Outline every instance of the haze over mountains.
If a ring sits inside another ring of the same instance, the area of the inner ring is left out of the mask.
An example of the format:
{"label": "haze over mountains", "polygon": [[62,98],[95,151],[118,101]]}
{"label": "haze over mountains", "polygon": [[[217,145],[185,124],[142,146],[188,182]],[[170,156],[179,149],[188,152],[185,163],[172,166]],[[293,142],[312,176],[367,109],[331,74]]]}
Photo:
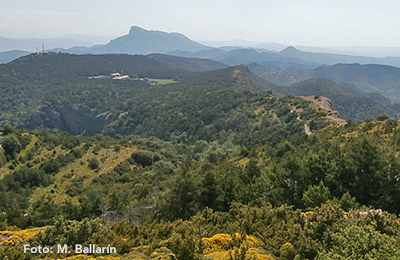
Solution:
{"label": "haze over mountains", "polygon": [[38,51],[42,51],[42,47],[45,47],[46,50],[57,48],[64,48],[68,49],[77,46],[85,46],[89,47],[98,44],[102,44],[107,43],[110,39],[107,37],[96,36],[74,35],[70,35],[60,38],[41,39],[39,38],[10,38],[0,37],[0,51],[7,51],[18,50],[32,52]]}
{"label": "haze over mountains", "polygon": [[317,53],[301,51],[290,45],[279,52],[258,48],[227,47],[213,48],[196,42],[179,33],[167,33],[159,31],[146,30],[136,26],[132,26],[128,34],[117,38],[104,45],[98,45],[88,48],[76,47],[65,50],[63,49],[56,49],[53,51],[65,51],[70,53],[83,54],[98,54],[115,53],[140,54],[161,53],[184,57],[207,58],[223,62],[229,65],[239,65],[254,62],[271,67],[287,68],[291,67],[300,68],[314,68],[324,65],[332,65],[338,63],[354,63],[367,64],[372,63],[396,66],[400,66],[400,57],[396,57],[378,58],[329,53]]}
{"label": "haze over mountains", "polygon": [[[215,60],[224,61],[230,65],[249,63],[249,60],[265,65],[280,67],[314,68],[321,65],[332,65],[338,63],[384,64],[396,66],[400,66],[400,53],[398,48],[360,47],[349,47],[347,52],[343,47],[322,48],[303,46],[297,48],[276,43],[253,43],[241,40],[226,42],[226,47],[211,47],[194,41],[179,33],[168,33],[160,31],[146,30],[137,26],[132,26],[128,34],[114,39],[104,44],[108,40],[104,37],[100,37],[77,35],[71,35],[67,37],[56,39],[8,39],[0,36],[0,51],[20,50],[34,52],[35,50],[42,51],[42,43],[47,51],[57,51],[79,54],[95,54],[118,53],[134,54],[167,53],[178,56],[205,58],[211,58]],[[359,54],[370,52],[375,57],[379,51],[382,56],[387,55],[392,57],[380,58],[367,57]],[[215,45],[219,43],[210,43]],[[347,55],[352,53],[355,55]]]}

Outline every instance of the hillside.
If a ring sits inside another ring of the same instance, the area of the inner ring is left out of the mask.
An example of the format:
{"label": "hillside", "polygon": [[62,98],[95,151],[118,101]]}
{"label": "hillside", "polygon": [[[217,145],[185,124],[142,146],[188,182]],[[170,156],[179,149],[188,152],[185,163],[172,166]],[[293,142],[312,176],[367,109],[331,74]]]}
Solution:
{"label": "hillside", "polygon": [[[137,134],[148,137],[153,136],[167,140],[173,140],[187,135],[193,139],[199,138],[209,140],[220,139],[221,130],[232,130],[238,128],[233,122],[242,116],[243,110],[255,102],[258,102],[271,94],[253,92],[257,90],[270,90],[268,82],[251,82],[247,77],[254,78],[250,72],[242,67],[232,67],[227,69],[189,74],[181,77],[178,82],[165,85],[152,85],[148,82],[138,81],[109,82],[101,80],[94,80],[95,85],[89,84],[82,85],[78,88],[69,85],[65,94],[61,93],[49,97],[48,102],[53,105],[39,108],[29,120],[28,128],[44,127],[57,128],[75,134],[86,132],[88,134],[100,133],[115,134]],[[73,95],[87,91],[91,94],[72,99],[66,95]],[[86,104],[77,109],[78,104]],[[96,101],[101,97],[101,102]]]}
{"label": "hillside", "polygon": [[[314,78],[289,86],[292,91],[294,95],[302,96],[303,95],[308,96],[312,95],[329,97],[332,101],[336,110],[338,110],[340,114],[344,119],[356,121],[362,121],[373,118],[374,119],[381,114],[386,114],[394,118],[396,112],[390,108],[390,103],[385,105],[378,102],[373,99],[366,93],[359,90],[353,86],[346,84],[338,84],[330,80],[322,78]],[[383,103],[384,100],[378,100]]]}
{"label": "hillside", "polygon": [[[124,134],[138,134],[149,137],[154,136],[164,139],[169,139],[188,131],[214,138],[214,131],[225,127],[227,131],[230,126],[214,126],[221,116],[225,121],[235,113],[239,114],[245,103],[250,103],[269,95],[265,93],[256,93],[256,91],[271,91],[282,96],[287,89],[272,84],[254,75],[245,67],[236,67],[200,72],[207,69],[225,67],[221,64],[210,60],[181,58],[164,55],[74,55],[50,53],[42,55],[37,54],[24,57],[3,66],[3,82],[1,90],[4,93],[1,106],[3,112],[0,116],[0,122],[30,129],[43,128],[55,128],[74,134],[119,133]],[[114,72],[120,72],[130,77],[126,80],[113,80],[106,77]]]}
{"label": "hillside", "polygon": [[[316,108],[320,111],[324,111],[326,113],[326,117],[328,121],[335,123],[340,126],[342,126],[347,124],[350,123],[343,119],[339,112],[336,110],[332,102],[329,98],[321,96],[317,96],[314,95],[310,96],[302,96],[302,98],[315,104]],[[305,125],[305,128],[310,127],[307,125]]]}
{"label": "hillside", "polygon": [[[163,139],[169,139],[188,131],[210,138],[215,134],[206,134],[207,131],[215,132],[211,126],[219,116],[227,117],[230,110],[237,107],[239,103],[253,95],[263,95],[258,91],[266,91],[280,97],[287,95],[309,96],[314,95],[326,96],[331,99],[335,107],[343,118],[358,121],[376,117],[381,114],[394,116],[396,109],[390,101],[377,94],[366,93],[350,85],[338,84],[328,80],[317,79],[305,81],[289,88],[272,84],[254,75],[245,67],[230,67],[207,59],[187,58],[158,54],[144,55],[74,55],[49,53],[28,55],[11,63],[3,65],[2,89],[3,97],[1,105],[3,112],[0,116],[0,122],[29,129],[44,128],[55,128],[74,134],[94,134],[98,133],[117,134],[139,134],[149,137],[154,135]],[[100,78],[117,71],[131,78],[121,81]],[[174,125],[178,125],[182,128],[175,132]],[[196,129],[190,129],[189,125],[196,124]],[[156,127],[156,123],[163,124],[163,128]],[[208,127],[206,133],[202,127]],[[200,115],[201,120],[195,124]],[[165,117],[173,121],[165,121]]]}
{"label": "hillside", "polygon": [[[231,255],[239,254],[266,259],[330,259],[332,255],[357,258],[367,256],[372,259],[398,256],[400,227],[398,215],[399,187],[397,178],[400,167],[397,147],[393,142],[398,142],[398,124],[387,118],[342,126],[334,124],[322,129],[314,121],[312,135],[305,135],[302,124],[319,116],[322,111],[300,98],[284,98],[273,101],[280,106],[277,110],[266,110],[267,103],[258,102],[248,108],[247,113],[255,109],[254,115],[235,121],[241,130],[249,127],[251,131],[242,136],[243,141],[220,139],[209,142],[198,138],[194,144],[185,138],[169,142],[151,138],[147,139],[136,136],[99,136],[94,137],[72,136],[56,131],[43,130],[34,132],[16,130],[8,126],[2,128],[1,142],[5,150],[0,150],[0,212],[0,257],[12,259],[40,259],[48,257],[63,259],[76,259],[78,253],[72,245],[77,244],[115,247],[115,253],[80,254],[78,259],[133,259],[167,257],[174,259],[225,259]],[[49,246],[67,244],[71,253],[23,254],[22,244]],[[356,235],[358,242],[368,243],[372,240],[378,242],[361,251],[351,243]],[[261,139],[269,132],[273,133],[268,139]],[[227,131],[223,135],[230,136],[235,131]],[[250,143],[247,147],[237,143]]]}
{"label": "hillside", "polygon": [[339,64],[325,68],[326,67],[317,68],[314,75],[331,79],[337,82],[347,82],[353,84],[357,87],[367,92],[376,92],[385,96],[397,102],[400,102],[400,87],[399,83],[400,77],[400,68],[389,66],[370,64],[366,65],[354,64]]}
{"label": "hillside", "polygon": [[163,62],[167,64],[172,67],[182,68],[189,71],[198,71],[213,70],[220,69],[228,67],[228,65],[208,59],[202,58],[185,58],[168,55],[160,54],[149,54],[151,55],[147,55],[147,57]]}
{"label": "hillside", "polygon": [[325,66],[307,70],[290,68],[292,69],[277,69],[267,68],[254,63],[249,65],[249,67],[253,73],[273,83],[286,86],[315,77],[320,77],[330,79],[336,82],[340,83],[344,82],[352,84],[361,90],[368,93],[374,92],[382,95],[396,102],[400,101],[400,87],[399,83],[400,77],[400,68],[390,66],[373,64],[362,65],[358,64],[338,64],[330,66]]}
{"label": "hillside", "polygon": [[[107,79],[92,79],[100,75],[110,76],[111,73],[116,72],[128,75],[132,79],[169,79],[178,78],[194,71],[223,68],[227,66],[210,60],[180,58],[178,62],[174,57],[154,55],[149,56],[135,55],[75,55],[48,53],[28,55],[8,64],[1,65],[2,74],[0,78],[1,86],[0,90],[1,108],[0,123],[8,123],[18,126],[30,125],[29,119],[39,108],[45,110],[54,102],[63,109],[78,116],[77,121],[85,121],[90,119],[103,121],[102,117],[96,119],[97,115],[109,111],[113,111],[118,104],[114,102],[129,98],[125,95],[129,92],[141,91],[150,84],[140,80],[128,80],[131,85],[140,87],[132,90],[127,82],[118,82]],[[94,123],[92,127],[97,130],[98,123]],[[86,131],[76,131],[71,129],[74,134]],[[66,132],[67,128],[58,127]],[[109,89],[111,85],[119,87]],[[103,98],[105,103],[99,103]],[[110,96],[111,91],[115,96]],[[167,61],[173,58],[173,62]],[[89,130],[92,134],[94,130]]]}

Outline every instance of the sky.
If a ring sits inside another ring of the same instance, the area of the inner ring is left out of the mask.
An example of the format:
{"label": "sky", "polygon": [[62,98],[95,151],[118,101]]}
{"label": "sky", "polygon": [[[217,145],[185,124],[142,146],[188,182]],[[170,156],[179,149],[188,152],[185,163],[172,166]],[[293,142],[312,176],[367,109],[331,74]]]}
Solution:
{"label": "sky", "polygon": [[217,41],[227,41],[238,39],[263,43],[272,42],[290,45],[327,46],[367,46],[400,47],[400,1],[396,0],[257,0],[150,0],[142,1],[110,0],[0,0],[0,36],[11,38],[55,38],[73,34],[105,36],[113,38],[127,34],[133,25],[149,30],[158,30],[168,32],[179,32],[196,41],[206,42]]}

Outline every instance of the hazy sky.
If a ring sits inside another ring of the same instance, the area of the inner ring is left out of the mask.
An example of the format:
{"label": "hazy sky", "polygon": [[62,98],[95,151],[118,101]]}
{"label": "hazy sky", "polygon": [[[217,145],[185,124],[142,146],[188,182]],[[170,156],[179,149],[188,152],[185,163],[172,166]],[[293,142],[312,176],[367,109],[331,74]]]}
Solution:
{"label": "hazy sky", "polygon": [[290,45],[329,46],[385,46],[400,47],[400,1],[396,0],[254,0],[150,0],[144,1],[112,0],[0,0],[0,36],[14,38],[30,37],[43,38],[61,37],[70,34],[81,34],[116,37],[127,34],[133,24],[149,30],[157,30],[182,33],[195,41],[224,41],[238,39],[260,42],[275,42]]}

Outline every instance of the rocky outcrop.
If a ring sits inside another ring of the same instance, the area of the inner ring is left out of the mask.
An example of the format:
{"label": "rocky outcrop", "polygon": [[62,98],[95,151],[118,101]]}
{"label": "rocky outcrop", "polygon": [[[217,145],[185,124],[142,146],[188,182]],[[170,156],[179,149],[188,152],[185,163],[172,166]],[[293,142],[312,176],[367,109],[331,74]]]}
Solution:
{"label": "rocky outcrop", "polygon": [[346,120],[342,119],[339,113],[334,107],[333,103],[329,98],[321,96],[317,96],[313,95],[315,96],[311,96],[301,97],[304,99],[310,101],[314,103],[317,109],[319,108],[323,110],[327,113],[327,119],[332,122],[336,122],[339,125],[344,125],[348,122]]}
{"label": "rocky outcrop", "polygon": [[114,121],[117,117],[110,112],[106,112],[96,115],[92,115],[85,111],[68,107],[59,107],[54,110],[50,109],[46,107],[42,107],[33,113],[27,124],[27,129],[33,129],[46,127],[47,128],[56,128],[74,135],[83,134],[87,134],[92,135],[97,133],[101,133],[105,127]]}

